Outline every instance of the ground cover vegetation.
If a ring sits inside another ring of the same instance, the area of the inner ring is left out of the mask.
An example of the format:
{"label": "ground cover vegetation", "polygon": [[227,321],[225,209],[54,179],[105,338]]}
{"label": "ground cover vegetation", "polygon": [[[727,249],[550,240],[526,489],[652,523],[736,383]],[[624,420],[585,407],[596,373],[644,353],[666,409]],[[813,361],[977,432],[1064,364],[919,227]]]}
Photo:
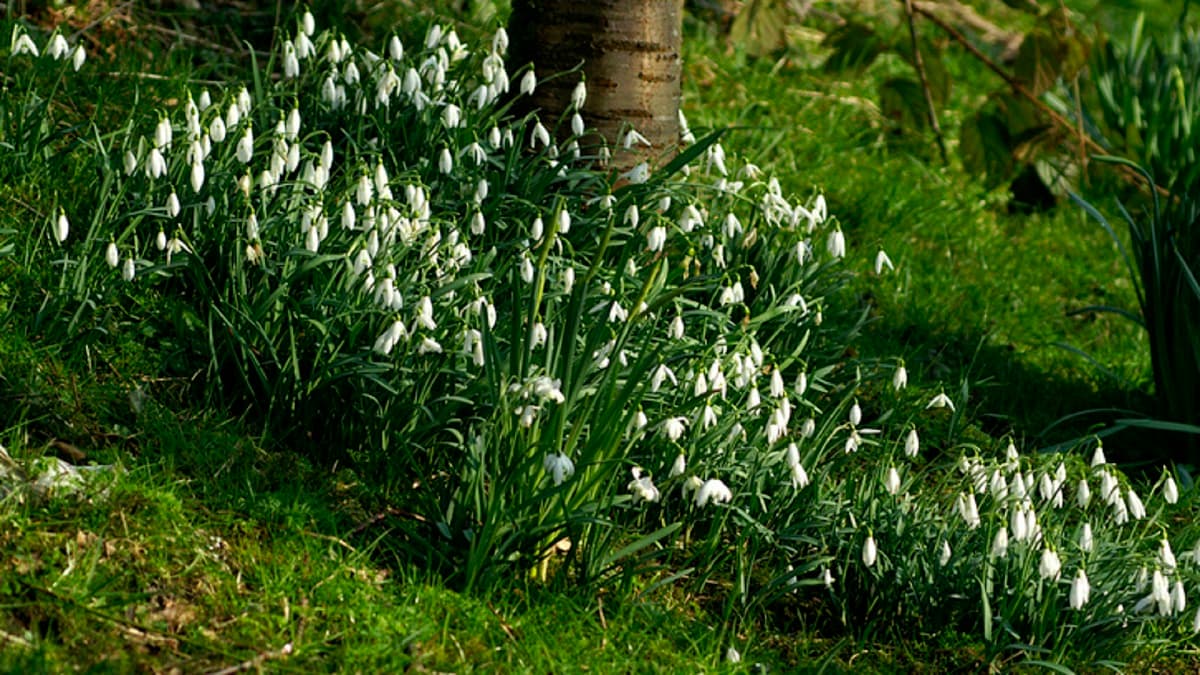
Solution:
{"label": "ground cover vegetation", "polygon": [[[89,4],[22,13],[6,6],[0,165],[0,377],[4,542],[0,661],[7,669],[454,668],[637,670],[927,668],[1194,666],[1200,548],[1189,467],[1144,463],[1128,474],[1105,454],[1158,459],[1170,453],[1132,452],[1131,430],[1188,431],[1192,413],[1171,403],[1157,422],[1148,390],[1171,402],[1196,387],[1187,338],[1163,339],[1181,320],[1157,318],[1160,294],[1193,315],[1188,183],[1150,177],[1168,192],[1146,222],[1148,197],[1118,173],[1070,183],[1086,206],[1011,215],[1007,180],[989,182],[937,157],[931,131],[910,115],[908,132],[870,100],[915,66],[886,49],[849,79],[820,67],[841,19],[827,10],[768,50],[746,50],[748,14],[728,37],[699,5],[686,21],[684,145],[662,165],[607,171],[609,149],[580,146],[588,85],[575,73],[535,73],[507,61],[508,37],[488,5],[420,10],[383,19],[360,6],[244,12],[246,49],[226,51],[206,10],[135,13]],[[1118,117],[1141,95],[1111,86],[1092,94],[1082,68],[1049,76],[1043,95],[1097,107],[1095,136],[1155,171],[1185,176],[1192,160],[1141,140],[1194,119],[1184,97],[1134,121]],[[946,45],[947,87],[936,102],[950,149],[999,85]],[[559,117],[514,114],[514,102],[550,77],[576,82],[572,106]],[[149,63],[132,38],[150,27],[179,41],[166,62]],[[1095,61],[1097,73],[1140,64],[1137,37]],[[872,35],[906,25],[896,8],[874,7]],[[1197,73],[1187,33],[1171,49],[1181,76]],[[1152,349],[1138,327],[1097,306],[1137,306]],[[1171,272],[1146,274],[1147,260],[1181,261]],[[1090,222],[1124,212],[1129,232]]]}

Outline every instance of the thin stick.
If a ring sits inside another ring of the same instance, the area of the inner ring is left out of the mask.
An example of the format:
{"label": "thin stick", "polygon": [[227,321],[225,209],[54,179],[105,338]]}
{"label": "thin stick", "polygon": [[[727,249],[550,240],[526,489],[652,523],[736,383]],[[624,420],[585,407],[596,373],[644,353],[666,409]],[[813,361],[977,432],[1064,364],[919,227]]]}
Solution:
{"label": "thin stick", "polygon": [[[1017,93],[1028,100],[1056,124],[1072,133],[1077,131],[1070,122],[1032,93],[1018,80],[1007,72],[978,49],[957,30],[926,9],[918,6],[913,9],[934,23],[1002,79]],[[1117,165],[1120,172],[1135,185],[1145,184],[1145,177],[1125,165]],[[1089,137],[1083,134],[1080,140],[1087,149],[1100,154],[1109,154],[1105,149]],[[1163,196],[1170,196],[1170,191],[1155,184],[1153,189]]]}
{"label": "thin stick", "polygon": [[919,75],[927,108],[928,119],[934,132],[942,159],[944,164],[949,164],[948,156],[944,139],[937,115],[936,109],[919,45],[914,16],[914,11],[912,0],[905,0],[905,7],[913,53],[914,63]]}

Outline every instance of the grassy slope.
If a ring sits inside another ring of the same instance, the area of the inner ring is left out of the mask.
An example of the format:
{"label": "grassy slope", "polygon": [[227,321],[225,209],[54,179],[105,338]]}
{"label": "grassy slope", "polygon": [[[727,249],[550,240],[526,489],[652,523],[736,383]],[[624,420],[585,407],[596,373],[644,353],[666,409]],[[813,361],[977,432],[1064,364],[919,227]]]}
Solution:
{"label": "grassy slope", "polygon": [[[548,593],[520,583],[493,599],[463,597],[414,572],[392,569],[374,554],[373,542],[389,531],[369,488],[351,473],[272,458],[238,425],[163,400],[136,417],[124,397],[138,372],[152,372],[155,357],[131,343],[98,375],[78,352],[55,357],[12,333],[12,322],[0,322],[0,399],[21,404],[0,440],[24,456],[53,452],[48,440],[68,435],[97,462],[124,466],[103,497],[21,504],[9,499],[0,512],[0,591],[0,643],[30,644],[31,650],[0,648],[0,670],[31,672],[68,667],[210,670],[259,658],[269,668],[557,670],[694,672],[721,669],[722,617],[710,614],[705,599],[659,593],[608,601]],[[901,268],[895,295],[875,297],[880,312],[862,350],[865,357],[904,356],[922,383],[971,381],[977,409],[1029,434],[1067,410],[1124,401],[1128,393],[1080,370],[1078,360],[1046,344],[1062,339],[1089,350],[1137,383],[1145,369],[1139,335],[1115,318],[1068,319],[1062,310],[1103,297],[1124,305],[1130,299],[1110,244],[1075,212],[1066,208],[1048,216],[1010,218],[956,169],[927,165],[881,147],[871,108],[852,97],[873,97],[873,77],[837,83],[810,75],[803,52],[781,66],[729,57],[715,40],[693,27],[688,45],[687,109],[694,125],[734,124],[751,128],[731,134],[728,142],[779,173],[787,188],[802,193],[820,185],[861,256],[885,246]],[[981,668],[969,638],[912,636],[913,642],[883,645],[824,635],[805,617],[809,608],[789,608],[772,628],[736,636],[748,663],[761,660],[776,669],[798,667],[928,669]],[[172,77],[202,76],[182,57],[159,67]],[[947,126],[983,89],[960,88]],[[6,205],[0,208],[0,228],[28,216]],[[37,209],[48,210],[29,181],[20,194]],[[275,653],[290,641],[296,651],[284,660]],[[965,62],[956,64],[969,81],[976,77]]]}

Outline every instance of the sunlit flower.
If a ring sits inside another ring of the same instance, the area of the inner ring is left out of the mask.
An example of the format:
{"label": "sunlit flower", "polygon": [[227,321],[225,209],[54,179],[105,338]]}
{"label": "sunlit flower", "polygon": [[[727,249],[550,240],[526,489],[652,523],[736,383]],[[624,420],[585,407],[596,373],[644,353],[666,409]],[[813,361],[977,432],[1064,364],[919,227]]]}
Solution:
{"label": "sunlit flower", "polygon": [[1086,605],[1090,598],[1090,586],[1087,575],[1084,570],[1080,567],[1075,578],[1072,582],[1069,594],[1069,605],[1074,610],[1080,610]]}
{"label": "sunlit flower", "polygon": [[122,267],[122,277],[124,281],[129,282],[134,279],[136,272],[135,261],[131,258],[126,258]]}
{"label": "sunlit flower", "polygon": [[652,228],[647,235],[647,249],[651,252],[659,252],[663,250],[667,236],[666,228],[662,226],[657,226]]}
{"label": "sunlit flower", "polygon": [[47,45],[45,52],[47,56],[55,60],[60,60],[64,58],[68,55],[70,48],[65,38],[59,33],[55,33],[50,39]]}
{"label": "sunlit flower", "polygon": [[582,109],[586,100],[587,93],[585,81],[581,79],[574,88],[571,95],[571,107],[576,110]]}
{"label": "sunlit flower", "polygon": [[1009,535],[1007,527],[1002,524],[993,539],[989,556],[993,559],[1004,559],[1007,554],[1009,543]]}
{"label": "sunlit flower", "polygon": [[1129,488],[1126,494],[1128,505],[1129,515],[1136,520],[1144,519],[1147,514],[1144,505],[1132,488]]}
{"label": "sunlit flower", "polygon": [[1177,565],[1176,557],[1173,553],[1172,549],[1168,540],[1164,537],[1161,542],[1160,551],[1160,560],[1164,568],[1169,571],[1175,569]]}
{"label": "sunlit flower", "polygon": [[1177,485],[1173,477],[1169,474],[1167,474],[1164,481],[1163,488],[1163,495],[1165,500],[1170,504],[1174,504],[1178,502],[1179,496]]}
{"label": "sunlit flower", "polygon": [[1050,546],[1043,549],[1039,566],[1039,572],[1042,578],[1044,579],[1057,581],[1060,577],[1061,571],[1061,561],[1057,553]]}
{"label": "sunlit flower", "polygon": [[384,356],[388,356],[397,344],[408,337],[408,332],[404,323],[402,320],[396,319],[376,340],[373,347],[374,351]]}
{"label": "sunlit flower", "polygon": [[960,515],[967,524],[970,529],[974,529],[980,526],[981,522],[976,500],[974,493],[959,494],[956,505]]}
{"label": "sunlit flower", "polygon": [[1102,444],[1098,443],[1093,453],[1091,461],[1091,467],[1097,467],[1106,464],[1106,459]]}
{"label": "sunlit flower", "polygon": [[681,416],[668,418],[661,423],[661,429],[671,441],[678,441],[685,431],[686,418]]}
{"label": "sunlit flower", "polygon": [[905,388],[908,383],[908,374],[904,363],[902,360],[894,372],[892,382],[894,390],[898,391]]}
{"label": "sunlit flower", "polygon": [[536,89],[537,79],[534,70],[529,68],[522,77],[519,88],[519,92],[524,95],[532,95]]}
{"label": "sunlit flower", "polygon": [[82,45],[77,45],[72,53],[72,64],[74,72],[78,72],[86,60],[86,52]]}
{"label": "sunlit flower", "polygon": [[635,185],[639,185],[650,180],[650,163],[644,162],[635,166],[621,175],[621,180],[626,180]]}
{"label": "sunlit flower", "polygon": [[1090,489],[1086,479],[1080,478],[1076,492],[1076,497],[1077,503],[1082,510],[1087,507],[1090,501],[1091,495]]}
{"label": "sunlit flower", "polygon": [[941,549],[939,559],[939,565],[944,567],[946,565],[950,562],[952,555],[951,548],[947,540],[943,540],[941,544]]}
{"label": "sunlit flower", "polygon": [[672,464],[669,474],[670,479],[683,475],[686,470],[686,461],[684,456],[682,453],[677,455]]}
{"label": "sunlit flower", "polygon": [[889,270],[894,270],[893,262],[885,251],[880,249],[875,257],[874,268],[876,275],[881,275],[885,267]]}
{"label": "sunlit flower", "polygon": [[884,480],[884,487],[888,493],[894,495],[898,493],[901,486],[901,480],[898,471],[895,467],[889,467]]}
{"label": "sunlit flower", "polygon": [[69,222],[64,210],[60,208],[58,216],[54,222],[53,233],[56,240],[60,243],[64,242],[68,236],[69,232]]}
{"label": "sunlit flower", "polygon": [[1084,552],[1091,552],[1094,547],[1094,542],[1093,531],[1090,523],[1084,523],[1082,526],[1079,537],[1079,543],[1080,549]]}
{"label": "sunlit flower", "polygon": [[1176,580],[1173,586],[1171,595],[1172,613],[1182,613],[1186,608],[1186,595],[1184,586],[1182,581]]}
{"label": "sunlit flower", "polygon": [[695,496],[695,505],[698,507],[703,507],[710,503],[729,503],[732,499],[732,494],[730,490],[722,480],[718,479],[709,479],[702,484],[696,491]]}
{"label": "sunlit flower", "polygon": [[236,154],[237,158],[241,163],[246,164],[250,162],[253,156],[253,149],[254,138],[251,128],[247,126],[243,135],[239,141],[236,148]]}
{"label": "sunlit flower", "polygon": [[660,493],[658,489],[653,483],[649,475],[641,476],[641,469],[635,466],[632,470],[633,480],[627,485],[627,489],[632,492],[636,500],[651,502],[655,502],[659,501]]}
{"label": "sunlit flower", "polygon": [[905,454],[909,457],[916,457],[919,452],[920,444],[917,430],[915,428],[910,429],[905,439]]}
{"label": "sunlit flower", "polygon": [[120,258],[118,249],[115,242],[109,242],[106,248],[105,259],[108,265],[115,268],[120,264]]}
{"label": "sunlit flower", "polygon": [[833,230],[830,234],[827,243],[827,249],[831,256],[838,258],[844,257],[846,253],[846,245],[844,235],[839,227]]}
{"label": "sunlit flower", "polygon": [[418,354],[442,353],[443,350],[440,344],[435,340],[429,337],[425,336],[421,340],[418,346]]}

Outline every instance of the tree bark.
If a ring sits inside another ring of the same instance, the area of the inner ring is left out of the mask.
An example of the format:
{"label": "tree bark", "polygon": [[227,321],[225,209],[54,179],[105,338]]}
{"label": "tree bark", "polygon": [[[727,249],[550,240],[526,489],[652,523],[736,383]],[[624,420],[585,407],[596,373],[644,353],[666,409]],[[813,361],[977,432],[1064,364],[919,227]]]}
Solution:
{"label": "tree bark", "polygon": [[[558,75],[581,66],[588,96],[581,112],[587,127],[596,129],[610,148],[614,166],[622,170],[644,160],[661,161],[673,155],[681,137],[678,115],[680,97],[682,0],[514,0],[508,30],[511,41],[509,65],[511,72],[532,63],[539,83],[530,103],[548,127],[570,109],[571,95],[579,81],[579,75]],[[629,127],[634,129],[649,141],[649,147],[637,143],[627,151],[621,144]],[[563,124],[563,133],[569,133],[569,125]]]}

